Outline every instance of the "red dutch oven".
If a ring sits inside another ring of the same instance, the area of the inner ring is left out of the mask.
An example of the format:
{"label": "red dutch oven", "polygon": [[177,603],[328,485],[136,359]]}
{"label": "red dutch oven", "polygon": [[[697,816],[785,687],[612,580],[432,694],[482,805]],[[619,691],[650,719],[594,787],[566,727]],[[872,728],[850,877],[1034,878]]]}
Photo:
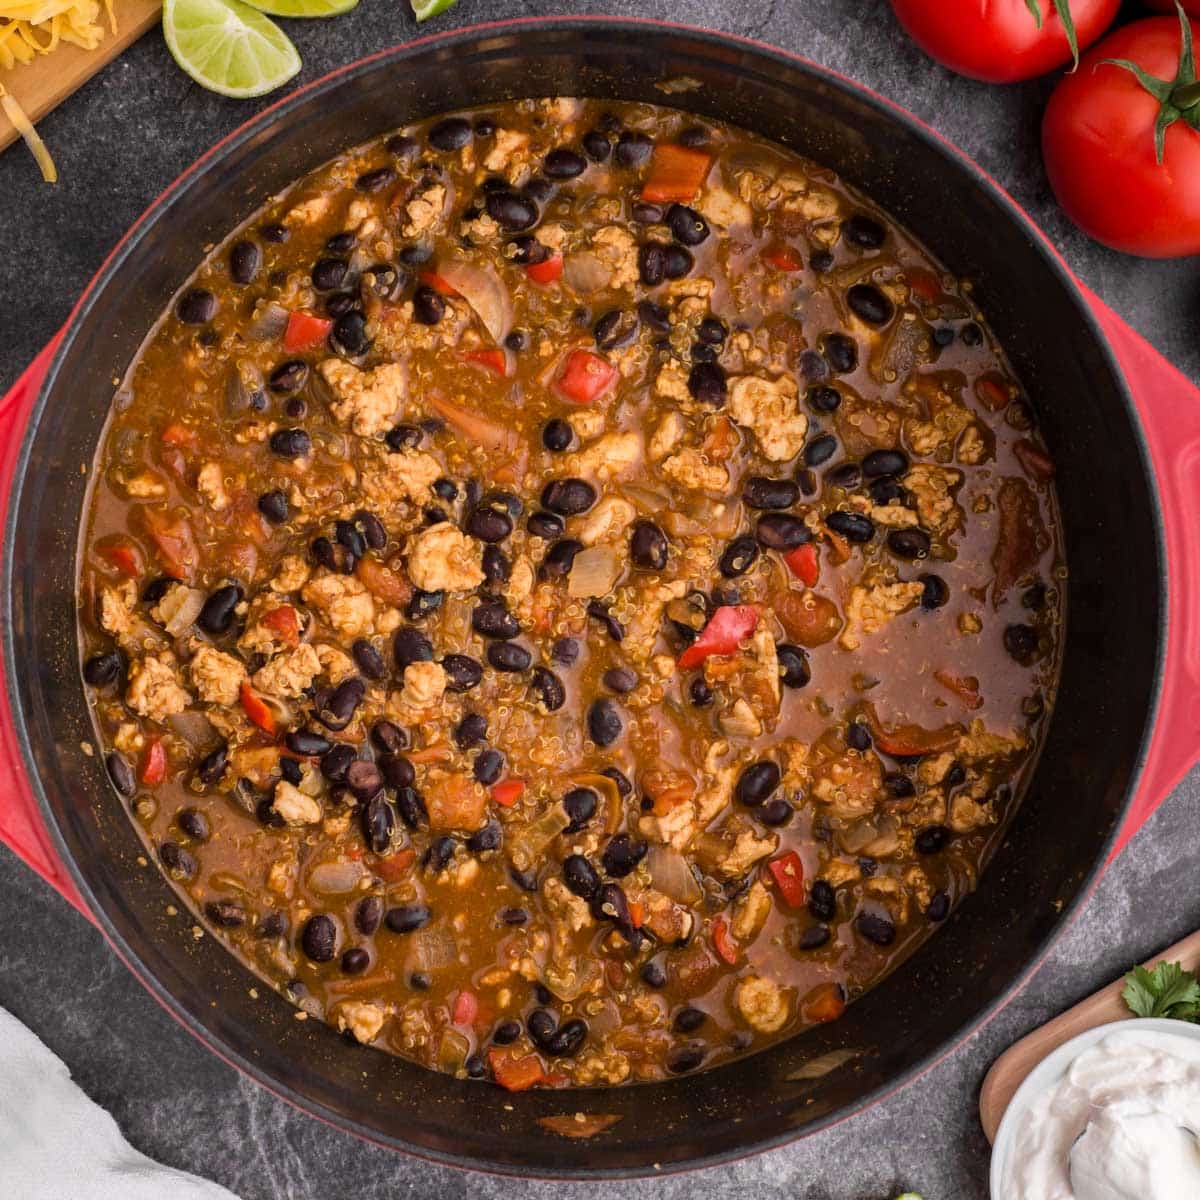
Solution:
{"label": "red dutch oven", "polygon": [[[853,83],[798,57],[735,37],[652,22],[586,18],[498,23],[413,42],[342,69],[275,104],[208,152],[148,209],[104,263],[61,332],[0,402],[0,497],[8,502],[0,591],[5,686],[0,697],[0,837],[94,923],[150,992],[214,1052],[302,1109],[370,1140],[449,1164],[527,1175],[599,1178],[712,1164],[781,1143],[855,1113],[905,1083],[959,1044],[1013,996],[1087,899],[1107,859],[1124,844],[1200,753],[1200,392],[1072,277],[1049,243],[993,180],[911,116]],[[1029,792],[979,886],[930,941],[832,1025],[818,1027],[741,1062],[667,1083],[584,1092],[513,1093],[428,1072],[396,1057],[352,1046],[321,1022],[298,1022],[284,999],[254,981],[216,939],[191,937],[192,918],[153,864],[103,771],[80,677],[76,628],[77,541],[88,475],[116,379],[201,252],[275,192],[347,146],[431,113],[552,93],[665,103],[748,128],[833,168],[913,230],[956,275],[967,276],[1028,393],[1056,462],[1070,580],[1064,667],[1054,715]],[[566,1141],[542,1121],[580,1111],[616,1117],[608,1131],[588,1141]],[[805,1066],[816,1060],[842,1063],[815,1080]]]}

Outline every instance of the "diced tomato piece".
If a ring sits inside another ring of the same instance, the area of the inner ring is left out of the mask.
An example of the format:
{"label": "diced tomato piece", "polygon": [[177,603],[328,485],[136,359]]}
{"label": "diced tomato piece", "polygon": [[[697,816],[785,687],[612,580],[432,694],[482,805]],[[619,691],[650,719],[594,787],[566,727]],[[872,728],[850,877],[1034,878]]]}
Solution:
{"label": "diced tomato piece", "polygon": [[198,440],[196,432],[185,425],[176,422],[166,425],[160,435],[160,441],[165,445],[175,447],[194,447]]}
{"label": "diced tomato piece", "polygon": [[728,924],[724,917],[719,917],[713,922],[712,931],[712,940],[714,948],[723,961],[729,965],[735,965],[738,961],[740,952],[729,931]]}
{"label": "diced tomato piece", "polygon": [[143,784],[153,786],[162,782],[165,777],[167,763],[166,752],[161,738],[153,737],[148,743],[140,777]]}
{"label": "diced tomato piece", "polygon": [[489,1064],[496,1082],[508,1091],[523,1091],[547,1080],[542,1062],[538,1056],[534,1054],[518,1057],[494,1047],[488,1050]]}
{"label": "diced tomato piece", "polygon": [[803,261],[798,252],[791,246],[784,244],[777,244],[764,251],[762,257],[768,264],[777,270],[790,273],[800,271],[803,266]]}
{"label": "diced tomato piece", "polygon": [[982,706],[983,701],[979,693],[979,680],[973,676],[958,676],[944,668],[933,671],[934,679],[953,694],[969,709],[976,709]]}
{"label": "diced tomato piece", "polygon": [[368,556],[360,560],[356,569],[356,575],[369,592],[377,599],[394,607],[403,607],[412,596],[412,587],[401,575],[387,565],[372,557]]}
{"label": "diced tomato piece", "polygon": [[262,624],[278,635],[283,642],[290,646],[298,646],[300,637],[300,629],[298,616],[294,607],[290,605],[282,605],[267,612],[261,618]]}
{"label": "diced tomato piece", "polygon": [[817,986],[807,994],[801,1004],[801,1013],[805,1020],[814,1023],[828,1023],[841,1017],[846,1007],[844,995],[841,985],[835,982],[829,982]]}
{"label": "diced tomato piece", "polygon": [[974,389],[978,398],[991,412],[999,412],[1006,408],[1012,399],[1011,391],[1004,377],[995,372],[989,372],[976,380]]}
{"label": "diced tomato piece", "polygon": [[814,587],[819,580],[820,572],[820,566],[815,543],[809,542],[795,548],[784,555],[784,559],[791,572],[808,587]]}
{"label": "diced tomato piece", "polygon": [[666,143],[654,146],[649,173],[640,197],[645,201],[655,203],[691,203],[702,185],[711,165],[711,155],[702,150],[673,143]]}
{"label": "diced tomato piece", "polygon": [[802,906],[806,901],[806,891],[803,864],[799,855],[794,849],[768,862],[769,871],[783,899],[788,906],[794,908]]}
{"label": "diced tomato piece", "polygon": [[438,293],[446,296],[455,297],[459,296],[459,292],[449,281],[432,269],[428,269],[420,272],[418,277],[420,282],[430,287]]}
{"label": "diced tomato piece", "polygon": [[249,683],[243,682],[240,687],[240,700],[243,708],[251,722],[268,734],[274,735],[277,729],[274,713],[267,703],[253,690]]}
{"label": "diced tomato piece", "polygon": [[283,340],[284,349],[290,352],[302,352],[316,349],[323,345],[333,326],[332,320],[318,317],[310,313],[299,311],[290,312]]}
{"label": "diced tomato piece", "polygon": [[936,274],[926,268],[907,266],[904,269],[904,277],[912,293],[925,302],[931,303],[939,299],[943,294],[943,288]]}
{"label": "diced tomato piece", "polygon": [[908,724],[891,729],[884,728],[872,703],[863,703],[861,709],[874,738],[875,745],[886,754],[898,757],[916,757],[952,749],[957,746],[964,732],[960,724],[952,724],[939,729],[928,729],[915,724]]}
{"label": "diced tomato piece", "polygon": [[99,547],[101,555],[110,562],[115,569],[123,575],[135,578],[143,576],[145,569],[142,554],[132,542],[122,539]]}
{"label": "diced tomato piece", "polygon": [[373,866],[373,871],[388,883],[397,883],[406,877],[416,857],[415,850],[409,846],[391,854],[379,857]]}
{"label": "diced tomato piece", "polygon": [[736,651],[740,643],[754,633],[758,620],[758,608],[752,605],[725,605],[717,608],[694,643],[684,650],[678,661],[680,669],[689,669],[699,665],[711,655],[729,655]]}
{"label": "diced tomato piece", "polygon": [[525,780],[518,778],[510,778],[497,783],[489,789],[492,799],[503,807],[511,807],[520,799],[526,788]]}
{"label": "diced tomato piece", "polygon": [[630,923],[633,928],[641,928],[645,921],[645,905],[640,901],[629,901],[628,906],[630,917]]}
{"label": "diced tomato piece", "polygon": [[452,1023],[456,1025],[471,1025],[475,1020],[478,1014],[479,1008],[478,1000],[474,993],[465,989],[458,992],[452,1010]]}
{"label": "diced tomato piece", "polygon": [[172,516],[159,510],[147,509],[144,515],[147,530],[154,543],[164,573],[181,580],[189,580],[198,563],[198,554],[192,530],[185,518]]}
{"label": "diced tomato piece", "polygon": [[500,376],[507,376],[509,372],[509,360],[504,350],[497,348],[491,349],[468,351],[461,354],[464,361],[479,365],[485,369]]}
{"label": "diced tomato piece", "polygon": [[599,398],[614,382],[618,373],[616,367],[600,356],[582,349],[575,349],[568,354],[556,384],[557,389],[564,397],[577,404],[588,404]]}
{"label": "diced tomato piece", "polygon": [[541,262],[527,265],[525,271],[528,278],[534,283],[541,286],[545,286],[556,281],[561,277],[563,270],[563,258],[561,254],[555,254]]}

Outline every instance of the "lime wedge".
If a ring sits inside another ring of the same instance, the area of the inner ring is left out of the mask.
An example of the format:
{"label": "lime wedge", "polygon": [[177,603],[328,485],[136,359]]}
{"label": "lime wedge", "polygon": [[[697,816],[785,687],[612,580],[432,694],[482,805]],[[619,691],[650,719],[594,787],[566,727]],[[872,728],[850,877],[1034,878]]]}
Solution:
{"label": "lime wedge", "polygon": [[412,8],[418,22],[422,22],[447,10],[455,4],[457,0],[411,0]]}
{"label": "lime wedge", "polygon": [[276,89],[301,69],[301,59],[290,39],[270,20],[241,0],[165,0],[163,11],[163,31],[168,48],[179,65],[200,85],[224,96],[240,98],[259,96]]}
{"label": "lime wedge", "polygon": [[355,8],[360,0],[244,0],[258,11],[277,17],[288,18],[324,18],[342,14]]}

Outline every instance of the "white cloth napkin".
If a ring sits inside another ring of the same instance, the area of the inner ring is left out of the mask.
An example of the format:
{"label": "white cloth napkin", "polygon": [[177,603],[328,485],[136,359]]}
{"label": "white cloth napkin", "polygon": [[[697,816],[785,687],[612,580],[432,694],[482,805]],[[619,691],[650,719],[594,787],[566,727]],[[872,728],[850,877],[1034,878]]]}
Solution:
{"label": "white cloth napkin", "polygon": [[239,1200],[232,1192],[215,1184],[156,1163],[130,1146],[109,1114],[93,1103],[71,1079],[68,1068],[41,1040],[4,1009],[0,1007],[0,1195],[6,1200]]}

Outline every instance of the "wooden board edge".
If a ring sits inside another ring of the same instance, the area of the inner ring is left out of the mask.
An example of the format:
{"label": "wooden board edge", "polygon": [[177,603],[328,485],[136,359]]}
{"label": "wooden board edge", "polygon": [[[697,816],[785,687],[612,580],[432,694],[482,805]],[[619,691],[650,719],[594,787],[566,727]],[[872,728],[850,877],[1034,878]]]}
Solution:
{"label": "wooden board edge", "polygon": [[[981,1086],[979,1104],[981,1122],[989,1143],[993,1142],[1002,1117],[1019,1086],[1038,1064],[1057,1047],[1090,1028],[1132,1018],[1121,997],[1124,981],[1122,976],[1016,1042],[1000,1055],[991,1066]],[[1178,961],[1191,970],[1200,969],[1200,931],[1196,931],[1143,963],[1148,968],[1161,961]]]}
{"label": "wooden board edge", "polygon": [[[18,65],[0,74],[0,81],[35,123],[52,110],[151,28],[160,21],[162,0],[137,0],[129,5],[117,4],[118,32],[114,35],[108,34],[96,49],[88,51],[74,45],[61,45],[48,55],[40,56],[28,65]],[[7,118],[0,114],[0,153],[21,137]]]}

